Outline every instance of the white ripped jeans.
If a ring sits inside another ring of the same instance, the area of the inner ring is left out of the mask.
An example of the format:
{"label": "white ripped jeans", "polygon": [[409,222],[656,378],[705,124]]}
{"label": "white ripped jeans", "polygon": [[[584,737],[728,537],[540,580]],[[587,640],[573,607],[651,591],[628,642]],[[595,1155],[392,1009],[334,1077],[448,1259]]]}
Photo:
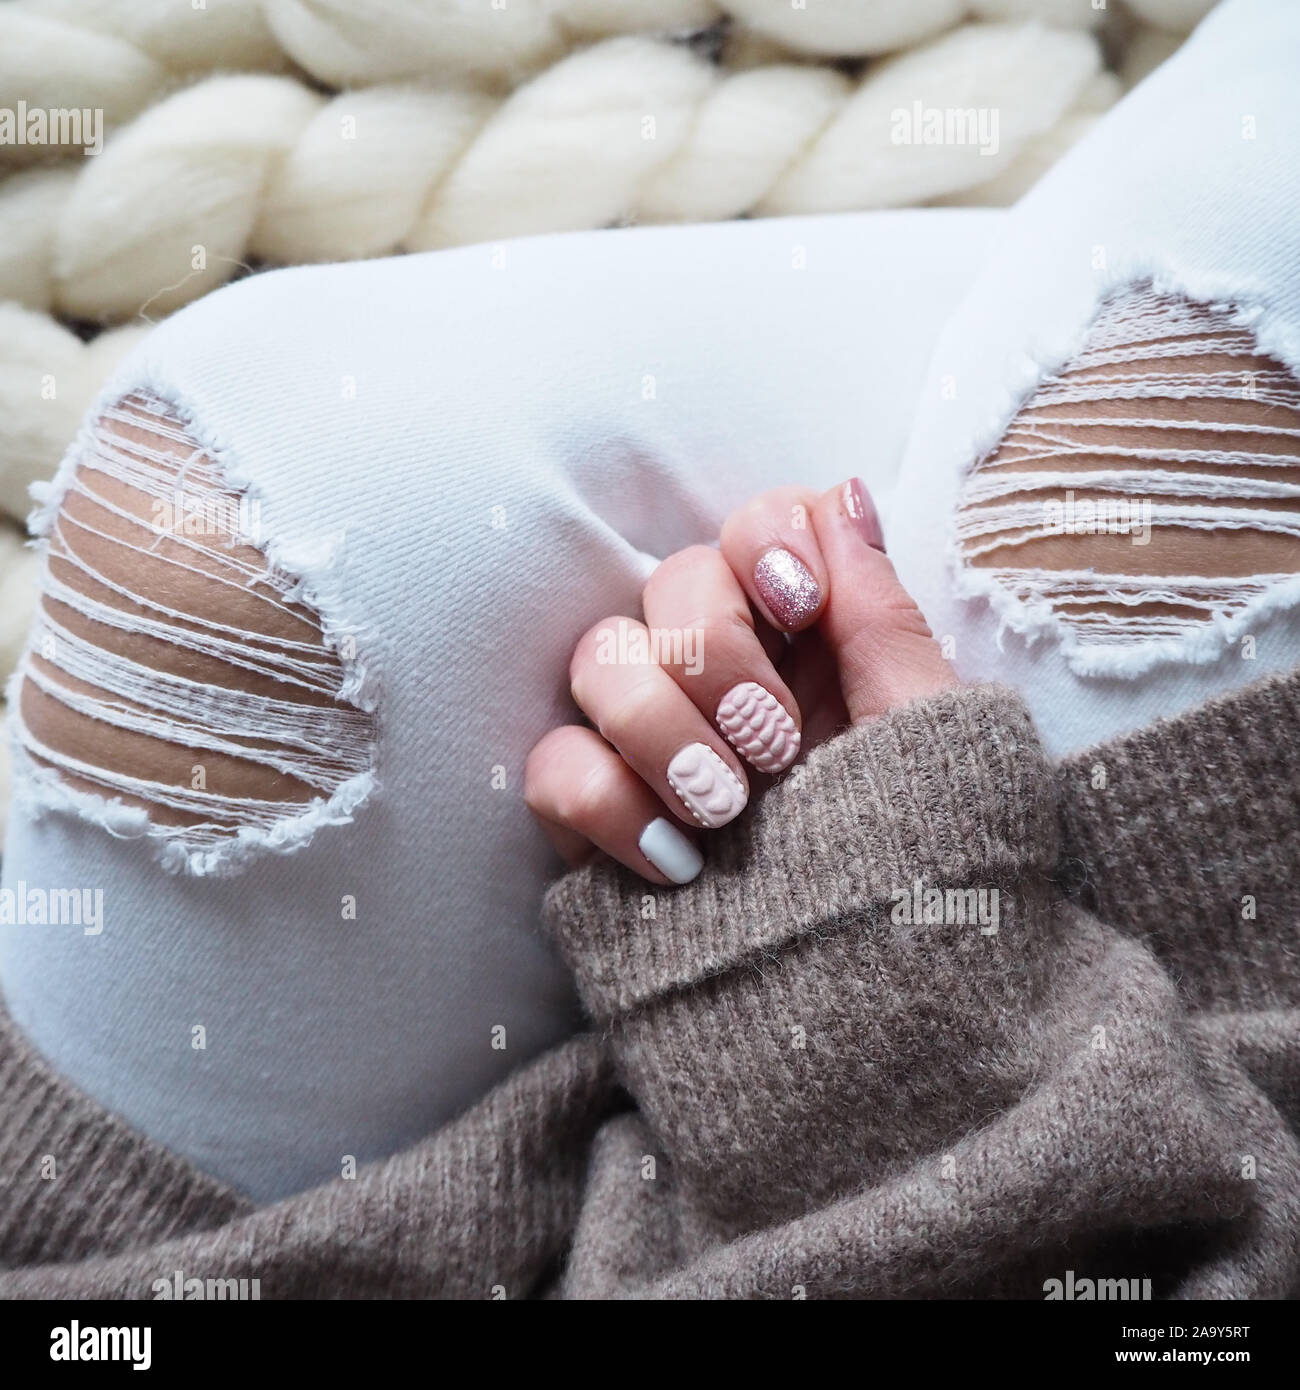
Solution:
{"label": "white ripped jeans", "polygon": [[[1274,575],[1161,580],[1171,620],[1139,634],[1110,612],[1153,588],[1102,574],[1098,623],[1071,619],[1086,577],[968,564],[972,540],[1034,520],[1032,486],[984,466],[1025,401],[1117,397],[1078,369],[1078,351],[1113,294],[1151,285],[1155,342],[1178,336],[1159,300],[1207,305],[1188,333],[1242,332],[1291,372],[1300,366],[1300,116],[1290,88],[1300,64],[1300,14],[1276,0],[1233,0],[1012,212],[915,211],[566,236],[252,278],[206,298],[163,324],[119,370],[46,498],[41,523],[51,535],[88,459],[109,479],[132,467],[96,427],[125,399],[153,399],[175,413],[197,462],[257,505],[258,539],[283,586],[274,596],[318,614],[330,668],[281,645],[267,651],[269,678],[305,679],[344,703],[305,732],[284,731],[290,711],[110,669],[63,621],[46,609],[20,679],[120,681],[115,699],[87,705],[117,729],[149,728],[194,749],[261,743],[320,790],[307,807],[222,806],[235,828],[219,834],[113,804],[114,790],[149,794],[175,810],[204,804],[203,789],[71,785],[89,761],[37,746],[16,718],[16,793],[0,883],[14,905],[83,889],[102,894],[99,920],[81,926],[0,913],[0,982],[12,1017],[59,1070],[130,1123],[261,1200],[292,1192],[410,1143],[463,1110],[504,1074],[580,1025],[569,982],[536,929],[537,900],[556,867],[520,799],[524,756],[543,732],[572,717],[564,674],[575,639],[602,616],[637,612],[639,588],[660,557],[715,535],[726,512],[755,493],[794,480],[820,488],[860,474],[878,499],[894,563],[965,679],[1002,679],[1022,689],[1052,750],[1075,749],[1297,662],[1296,581]],[[1218,472],[1224,526],[1237,499],[1283,499],[1247,438],[1185,462]],[[1186,497],[1137,457],[1154,525],[1175,524]],[[82,619],[177,626],[159,607],[118,618],[63,593]],[[183,645],[219,656],[228,632],[185,624]],[[351,749],[345,777],[321,771],[340,744]],[[1264,379],[1285,404],[1293,380],[1284,369]],[[1031,465],[1043,430],[1026,431]]]}

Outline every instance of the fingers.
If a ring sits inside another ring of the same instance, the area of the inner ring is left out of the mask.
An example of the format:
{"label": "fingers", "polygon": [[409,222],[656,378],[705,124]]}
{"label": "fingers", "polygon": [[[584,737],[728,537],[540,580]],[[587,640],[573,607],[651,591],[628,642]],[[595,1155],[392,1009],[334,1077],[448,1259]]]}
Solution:
{"label": "fingers", "polygon": [[643,592],[643,607],[649,632],[657,637],[660,664],[698,709],[752,766],[763,773],[777,774],[792,763],[800,747],[800,713],[791,692],[778,673],[756,631],[747,595],[719,550],[695,545],[668,558],[652,575]]}
{"label": "fingers", "polygon": [[569,670],[574,701],[675,817],[711,829],[730,823],[748,802],[748,783],[737,757],[673,679],[655,660],[655,646],[645,625],[626,618],[611,618],[591,628],[578,643]]}
{"label": "fingers", "polygon": [[[526,771],[525,798],[566,860],[575,865],[599,848],[653,883],[687,883],[700,872],[704,858],[693,840],[695,827],[718,828],[736,818],[750,795],[743,768],[724,737],[760,772],[778,772],[794,761],[802,737],[817,741],[849,718],[856,723],[958,682],[886,555],[877,512],[863,483],[853,479],[819,498],[797,487],[766,494],[731,517],[724,527],[720,551],[697,546],[665,560],[647,584],[642,600],[648,624],[613,617],[587,631],[574,653],[570,669],[572,697],[596,727],[556,729],[532,750]],[[795,638],[791,644],[755,618],[755,611]],[[778,655],[800,698],[777,670]]]}
{"label": "fingers", "polygon": [[957,684],[957,677],[934,639],[917,605],[901,584],[886,553],[878,515],[866,486],[855,478],[821,496],[813,511],[813,523],[820,553],[829,575],[829,595],[818,626],[837,662],[844,701],[853,722],[879,716],[891,707]]}
{"label": "fingers", "polygon": [[532,750],[525,766],[524,801],[542,823],[557,850],[571,867],[585,861],[596,847],[650,881],[666,884],[687,883],[701,871],[703,856],[687,835],[664,816],[661,802],[627,764],[594,730],[577,726],[565,726],[548,733]]}
{"label": "fingers", "polygon": [[806,488],[789,487],[765,493],[728,517],[721,534],[721,552],[759,611],[778,629],[794,633],[809,627],[821,613],[827,592],[828,574],[810,521],[817,495]]}

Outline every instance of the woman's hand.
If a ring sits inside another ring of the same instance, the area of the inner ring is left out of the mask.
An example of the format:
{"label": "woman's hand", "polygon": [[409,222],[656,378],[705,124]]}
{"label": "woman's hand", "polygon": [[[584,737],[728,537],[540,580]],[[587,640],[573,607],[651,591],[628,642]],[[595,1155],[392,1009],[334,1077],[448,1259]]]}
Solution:
{"label": "woman's hand", "polygon": [[820,496],[794,487],[764,494],[733,514],[723,526],[719,550],[696,545],[667,558],[651,576],[641,596],[645,622],[617,615],[594,625],[578,643],[569,666],[573,699],[595,727],[572,725],[553,730],[533,748],[526,767],[525,800],[571,866],[602,850],[653,883],[687,883],[701,871],[706,833],[729,823],[762,788],[806,750],[841,728],[956,683],[956,677],[885,554],[878,515],[864,484],[855,479]]}

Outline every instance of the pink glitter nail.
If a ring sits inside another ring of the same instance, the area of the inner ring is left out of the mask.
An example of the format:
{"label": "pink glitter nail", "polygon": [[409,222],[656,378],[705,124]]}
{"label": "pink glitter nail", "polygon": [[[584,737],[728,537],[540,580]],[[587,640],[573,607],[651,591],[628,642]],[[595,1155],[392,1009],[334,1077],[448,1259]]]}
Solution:
{"label": "pink glitter nail", "polygon": [[822,593],[814,576],[794,554],[782,548],[772,548],[763,554],[755,565],[754,574],[755,588],[773,617],[780,626],[793,630],[805,625],[821,606]]}

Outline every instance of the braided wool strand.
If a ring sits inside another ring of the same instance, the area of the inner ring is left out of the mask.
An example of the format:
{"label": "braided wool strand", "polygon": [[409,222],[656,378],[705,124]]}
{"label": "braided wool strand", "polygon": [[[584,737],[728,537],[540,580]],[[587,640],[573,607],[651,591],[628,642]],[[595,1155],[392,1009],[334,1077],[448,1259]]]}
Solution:
{"label": "braided wool strand", "polygon": [[[697,32],[729,18],[739,34],[761,38],[786,51],[818,58],[873,57],[915,45],[966,19],[1039,19],[1058,27],[1095,28],[1107,15],[1089,0],[811,0],[799,7],[790,0],[431,0],[205,0],[197,8],[193,0],[15,0],[0,6],[0,106],[21,95],[32,105],[101,107],[110,127],[133,116],[177,83],[214,71],[275,72],[295,67],[323,85],[337,88],[416,79],[483,85],[501,91],[595,40],[630,34],[676,35]],[[1208,8],[1212,0],[1128,0],[1134,8],[1154,11],[1154,22],[1185,33]],[[33,157],[34,153],[0,149],[0,160]]]}
{"label": "braided wool strand", "polygon": [[[67,316],[105,322],[144,313],[154,318],[213,289],[250,259],[279,263],[347,259],[633,221],[688,221],[908,205],[971,188],[1005,171],[1030,142],[1048,133],[1100,70],[1099,47],[1090,35],[1029,25],[971,25],[880,65],[856,86],[829,68],[777,65],[727,74],[683,46],[642,38],[611,39],[563,60],[503,100],[473,91],[384,86],[327,98],[289,77],[242,75],[207,78],[151,108],[112,139],[100,157],[28,172],[0,184],[0,296]],[[1000,125],[994,153],[970,145],[894,144],[891,113],[948,92],[951,107],[996,109]]]}

